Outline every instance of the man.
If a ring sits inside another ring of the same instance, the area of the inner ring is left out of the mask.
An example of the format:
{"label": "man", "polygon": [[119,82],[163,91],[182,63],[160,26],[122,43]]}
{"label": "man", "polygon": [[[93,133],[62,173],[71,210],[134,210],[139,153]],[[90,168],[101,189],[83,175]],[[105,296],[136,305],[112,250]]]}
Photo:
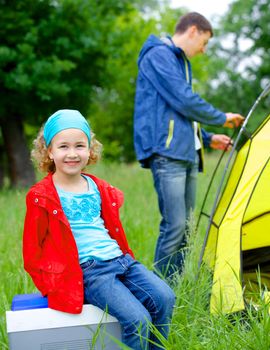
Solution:
{"label": "man", "polygon": [[243,118],[240,114],[232,113],[224,113],[216,109],[192,91],[192,74],[189,59],[199,54],[204,53],[209,39],[213,36],[211,24],[200,14],[193,12],[182,17],[176,26],[175,35],[160,39],[151,34],[143,46],[138,59],[139,70],[136,91],[134,123],[134,140],[137,157],[143,167],[151,169],[158,198],[159,206],[162,217],[160,225],[160,233],[157,243],[155,255],[155,266],[159,271],[167,276],[171,275],[176,268],[181,273],[183,261],[182,249],[185,245],[185,228],[190,212],[194,207],[197,176],[198,169],[201,170],[203,165],[203,146],[219,149],[227,149],[231,141],[228,136],[208,133],[199,127],[199,123],[211,125],[218,125],[230,128],[237,127],[243,122]]}

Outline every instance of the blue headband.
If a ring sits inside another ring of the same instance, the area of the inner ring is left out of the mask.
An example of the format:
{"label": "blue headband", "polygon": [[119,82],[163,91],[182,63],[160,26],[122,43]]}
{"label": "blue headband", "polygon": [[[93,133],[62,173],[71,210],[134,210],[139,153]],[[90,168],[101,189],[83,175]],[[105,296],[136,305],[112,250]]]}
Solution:
{"label": "blue headband", "polygon": [[75,110],[63,109],[65,110],[59,110],[49,117],[44,127],[44,137],[47,148],[51,142],[51,141],[56,134],[63,130],[73,128],[82,130],[86,135],[90,145],[91,137],[91,131],[90,126],[86,119],[82,115],[79,111]]}

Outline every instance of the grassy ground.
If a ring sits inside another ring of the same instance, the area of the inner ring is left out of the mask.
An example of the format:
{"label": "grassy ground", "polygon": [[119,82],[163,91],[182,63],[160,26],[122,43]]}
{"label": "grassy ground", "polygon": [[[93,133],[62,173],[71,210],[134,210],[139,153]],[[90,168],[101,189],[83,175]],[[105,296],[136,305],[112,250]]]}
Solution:
{"label": "grassy ground", "polygon": [[[257,312],[249,308],[245,314],[240,314],[229,318],[222,315],[210,316],[209,309],[210,277],[206,271],[200,274],[199,280],[196,279],[198,268],[198,261],[203,239],[203,232],[195,233],[191,222],[191,231],[185,269],[175,288],[177,299],[169,340],[164,342],[164,348],[168,350],[196,350],[205,349],[209,350],[228,349],[235,350],[239,349],[270,350],[270,320],[267,308],[263,303]],[[121,211],[121,215],[130,245],[133,249],[137,258],[151,269],[160,218],[150,172],[142,169],[137,165],[115,165],[99,165],[89,170],[120,188],[125,193],[125,203]],[[8,349],[5,319],[5,311],[9,309],[14,295],[35,291],[33,284],[23,269],[21,254],[21,245],[24,215],[25,211],[25,191],[3,191],[0,196],[0,206],[1,210],[0,221],[0,269],[1,273],[0,296],[0,350]],[[208,159],[208,173],[199,176],[198,201],[198,207],[202,201],[209,179],[209,174],[216,160],[213,156]]]}

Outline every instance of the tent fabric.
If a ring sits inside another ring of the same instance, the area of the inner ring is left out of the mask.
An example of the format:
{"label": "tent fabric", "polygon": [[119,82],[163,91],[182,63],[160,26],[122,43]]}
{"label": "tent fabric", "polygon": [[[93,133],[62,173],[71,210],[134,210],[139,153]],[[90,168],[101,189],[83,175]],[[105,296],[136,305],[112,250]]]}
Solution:
{"label": "tent fabric", "polygon": [[222,312],[227,313],[235,312],[244,309],[245,304],[243,294],[246,286],[255,284],[257,271],[267,266],[267,270],[263,272],[265,281],[270,281],[270,236],[269,232],[270,224],[270,114],[261,126],[244,143],[237,153],[225,186],[219,200],[207,233],[208,237],[203,255],[203,260],[213,272],[213,284],[211,294],[210,309],[212,313]]}

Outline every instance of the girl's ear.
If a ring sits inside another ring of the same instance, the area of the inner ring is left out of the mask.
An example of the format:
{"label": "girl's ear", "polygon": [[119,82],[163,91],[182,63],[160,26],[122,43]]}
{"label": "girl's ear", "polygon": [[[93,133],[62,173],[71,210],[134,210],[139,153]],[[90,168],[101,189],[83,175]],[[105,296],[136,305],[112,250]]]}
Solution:
{"label": "girl's ear", "polygon": [[48,151],[48,155],[51,160],[53,160],[53,155],[51,151],[51,149],[49,146]]}

